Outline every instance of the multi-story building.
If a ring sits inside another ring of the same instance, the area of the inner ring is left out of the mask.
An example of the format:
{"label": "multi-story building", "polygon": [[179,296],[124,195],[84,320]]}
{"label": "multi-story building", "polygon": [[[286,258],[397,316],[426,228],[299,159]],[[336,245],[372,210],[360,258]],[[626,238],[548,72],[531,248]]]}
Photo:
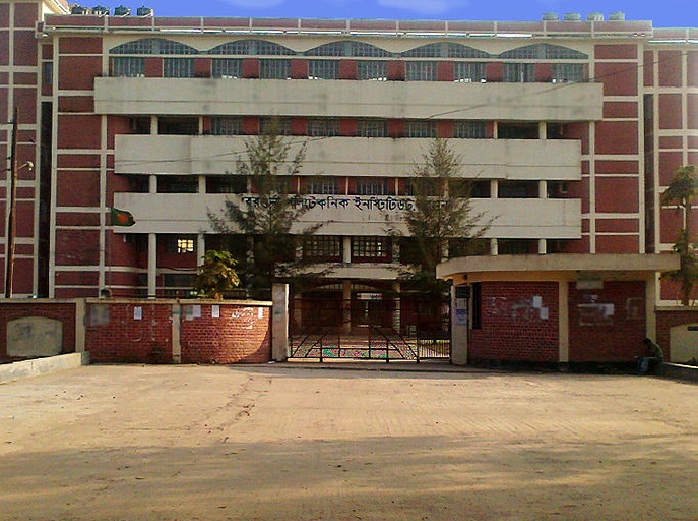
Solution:
{"label": "multi-story building", "polygon": [[[344,299],[395,289],[399,263],[408,261],[398,239],[385,234],[385,215],[409,203],[413,167],[435,136],[446,138],[462,160],[461,176],[473,180],[473,211],[485,211],[495,220],[486,235],[492,256],[531,254],[565,256],[569,271],[595,272],[571,254],[597,254],[596,260],[615,258],[598,254],[647,254],[669,251],[681,216],[673,209],[659,207],[659,196],[679,166],[698,162],[698,29],[655,29],[649,21],[626,21],[622,15],[547,16],[542,21],[420,21],[159,17],[144,9],[139,17],[124,9],[73,14],[64,0],[1,0],[0,9],[0,149],[17,164],[13,296],[90,297],[108,289],[113,296],[174,296],[186,293],[202,251],[221,243],[211,230],[207,212],[221,210],[228,198],[241,205],[256,204],[251,181],[231,174],[249,136],[259,134],[273,117],[295,148],[307,142],[307,157],[299,176],[286,180],[289,191],[301,193],[312,209],[303,219],[326,223],[299,253],[336,266],[317,289]],[[136,222],[132,227],[112,227],[108,216],[111,207],[131,212]],[[7,215],[12,166],[8,159],[8,176],[0,182],[0,200]],[[675,301],[678,290],[667,284],[651,288],[660,301]],[[651,260],[641,266],[653,279],[662,266]],[[0,248],[9,249],[3,218]],[[611,272],[625,266],[609,263]]]}

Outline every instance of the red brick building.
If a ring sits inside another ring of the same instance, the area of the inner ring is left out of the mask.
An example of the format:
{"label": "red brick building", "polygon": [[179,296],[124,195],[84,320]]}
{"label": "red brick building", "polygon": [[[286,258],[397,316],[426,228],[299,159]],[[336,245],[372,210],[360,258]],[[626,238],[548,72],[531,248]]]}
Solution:
{"label": "red brick building", "polygon": [[[474,180],[473,206],[496,218],[487,235],[491,256],[475,259],[473,268],[453,262],[442,274],[458,283],[477,284],[483,300],[508,296],[514,289],[499,284],[532,279],[543,286],[525,290],[531,313],[547,308],[548,321],[577,306],[576,288],[612,281],[602,288],[624,301],[641,297],[642,326],[633,326],[633,340],[653,331],[647,308],[677,300],[677,288],[654,281],[672,263],[653,254],[669,252],[681,216],[657,201],[677,167],[698,162],[698,28],[664,29],[616,15],[529,21],[417,21],[164,17],[115,11],[73,14],[64,0],[0,0],[0,151],[10,157],[14,133],[17,170],[13,296],[97,297],[103,289],[122,297],[186,295],[202,251],[221,243],[210,227],[206,213],[223,207],[227,198],[241,205],[256,204],[250,180],[229,175],[248,135],[258,134],[274,115],[295,144],[308,140],[308,155],[301,174],[286,183],[313,208],[306,220],[329,222],[302,250],[319,262],[339,265],[315,292],[353,300],[361,292],[382,293],[399,289],[396,273],[401,263],[408,263],[406,243],[384,234],[384,214],[409,203],[411,168],[435,136],[446,137],[463,160],[462,177]],[[557,326],[530,331],[550,344],[552,352],[533,356],[541,360],[573,358],[575,336]],[[130,212],[137,222],[131,227],[111,227],[108,212],[112,206]],[[0,263],[4,280],[8,243],[7,219],[0,219]],[[0,181],[0,210],[9,217],[10,161],[7,176]],[[629,263],[607,254],[631,254]],[[549,263],[564,258],[562,271]],[[636,301],[626,316],[637,317]],[[541,268],[538,257],[550,258]]]}

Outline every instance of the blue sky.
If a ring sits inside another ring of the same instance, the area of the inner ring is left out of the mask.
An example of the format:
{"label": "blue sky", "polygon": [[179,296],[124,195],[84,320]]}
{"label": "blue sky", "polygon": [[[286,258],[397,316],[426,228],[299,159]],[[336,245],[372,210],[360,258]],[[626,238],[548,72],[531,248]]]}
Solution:
{"label": "blue sky", "polygon": [[589,12],[598,11],[607,15],[612,12],[624,11],[628,20],[652,20],[654,26],[669,27],[698,26],[698,2],[694,0],[487,0],[235,0],[138,0],[144,3],[133,3],[134,0],[125,0],[109,2],[102,0],[102,4],[113,7],[121,3],[135,10],[140,4],[154,8],[156,16],[192,15],[221,16],[297,17],[420,19],[509,20],[539,20],[543,13],[553,11],[561,15],[568,12],[579,12],[584,15]]}

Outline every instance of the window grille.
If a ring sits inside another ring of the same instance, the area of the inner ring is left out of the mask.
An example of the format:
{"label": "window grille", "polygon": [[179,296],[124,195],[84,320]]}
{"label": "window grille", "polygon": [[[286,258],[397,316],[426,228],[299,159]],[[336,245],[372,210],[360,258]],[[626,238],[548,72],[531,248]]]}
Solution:
{"label": "window grille", "polygon": [[455,121],[453,127],[453,136],[457,138],[473,138],[480,139],[486,137],[486,125],[484,121]]}
{"label": "window grille", "polygon": [[227,175],[225,176],[212,176],[206,178],[206,193],[247,193],[247,180],[246,176],[236,175]]}
{"label": "window grille", "polygon": [[335,56],[337,57],[347,55],[345,42],[333,42],[326,44],[322,45],[309,50],[304,53],[307,56]]}
{"label": "window grille", "polygon": [[405,52],[401,53],[401,56],[406,57],[440,57],[444,56],[443,47],[442,43],[434,43],[432,44],[424,45],[410,50]]}
{"label": "window grille", "polygon": [[577,82],[584,81],[584,65],[579,63],[552,63],[552,82]]}
{"label": "window grille", "polygon": [[383,120],[373,120],[369,119],[367,120],[358,120],[357,125],[357,135],[364,137],[387,137],[387,123]]}
{"label": "window grille", "polygon": [[355,57],[388,57],[392,55],[389,52],[373,45],[359,42],[351,42],[351,55]]}
{"label": "window grille", "polygon": [[337,79],[339,76],[339,62],[335,60],[309,60],[309,79]]}
{"label": "window grille", "polygon": [[409,81],[435,81],[437,78],[437,62],[425,61],[414,61],[410,62],[406,62],[405,79]]}
{"label": "window grille", "polygon": [[291,69],[291,64],[290,60],[284,59],[269,59],[271,60],[262,59],[260,62],[260,78],[273,79],[290,79],[291,75],[290,71]]}
{"label": "window grille", "polygon": [[522,47],[501,53],[499,57],[505,59],[587,59],[588,55],[562,46],[547,44],[536,44]]}
{"label": "window grille", "polygon": [[158,119],[158,134],[192,135],[195,135],[199,134],[199,117],[162,117]]}
{"label": "window grille", "polygon": [[319,177],[309,179],[307,183],[307,192],[310,194],[340,194],[338,178],[334,177]]}
{"label": "window grille", "polygon": [[43,62],[43,84],[49,85],[53,83],[53,62]]}
{"label": "window grille", "polygon": [[212,62],[212,76],[219,78],[238,78],[242,77],[242,59],[237,59],[223,58],[221,59],[214,59]]}
{"label": "window grille", "polygon": [[388,256],[389,252],[388,242],[387,238],[379,237],[352,237],[352,256],[357,257],[364,257],[383,258]]}
{"label": "window grille", "polygon": [[195,176],[181,176],[166,175],[162,176],[157,176],[157,193],[198,193],[198,178]]}
{"label": "window grille", "polygon": [[339,121],[336,119],[331,119],[309,119],[307,130],[309,136],[335,136],[339,135]]}
{"label": "window grille", "polygon": [[145,60],[141,57],[113,57],[112,76],[117,77],[143,77],[145,74]]}
{"label": "window grille", "polygon": [[273,132],[277,135],[292,135],[292,124],[290,118],[261,118],[259,124],[260,134],[269,134]]}
{"label": "window grille", "polygon": [[504,63],[504,82],[534,82],[534,64],[530,63]]}
{"label": "window grille", "polygon": [[361,80],[378,80],[383,81],[387,80],[387,62],[383,61],[359,61],[357,68],[357,77]]}
{"label": "window grille", "polygon": [[436,121],[405,121],[404,132],[405,137],[424,138],[429,138],[436,137]]}
{"label": "window grille", "polygon": [[246,55],[253,54],[252,50],[256,48],[256,40],[241,40],[234,42],[230,42],[213,48],[208,51],[208,54],[215,55]]}
{"label": "window grille", "polygon": [[236,117],[214,117],[211,121],[211,133],[215,135],[239,135],[243,133],[242,126],[242,118]]}
{"label": "window grille", "polygon": [[164,61],[164,77],[172,77],[181,78],[194,77],[194,60],[191,58],[166,58]]}
{"label": "window grille", "polygon": [[488,58],[492,56],[489,53],[460,44],[448,43],[448,58]]}
{"label": "window grille", "polygon": [[358,195],[389,195],[393,192],[389,188],[389,183],[387,178],[380,178],[364,177],[362,178],[358,178],[356,182],[356,191]]}
{"label": "window grille", "polygon": [[192,47],[175,41],[155,38],[147,38],[126,43],[111,49],[109,54],[143,54],[154,55],[163,54],[192,55],[199,54],[198,50]]}
{"label": "window grille", "polygon": [[478,62],[456,62],[454,69],[454,81],[461,82],[481,82],[486,80],[486,64]]}
{"label": "window grille", "polygon": [[256,41],[256,55],[296,55],[295,51],[281,45],[274,43],[261,40]]}
{"label": "window grille", "polygon": [[307,259],[324,260],[337,259],[341,259],[342,253],[341,248],[342,244],[341,237],[335,236],[313,236],[305,239],[303,245],[303,256]]}

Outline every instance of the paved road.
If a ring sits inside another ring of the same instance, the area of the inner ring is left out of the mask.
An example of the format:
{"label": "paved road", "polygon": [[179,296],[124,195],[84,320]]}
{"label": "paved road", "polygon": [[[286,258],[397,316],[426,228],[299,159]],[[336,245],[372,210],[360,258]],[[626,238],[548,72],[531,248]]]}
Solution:
{"label": "paved road", "polygon": [[529,521],[554,520],[695,521],[698,517],[698,386],[631,376],[325,369],[273,364],[261,366],[90,366],[0,386],[0,520],[181,520],[444,520]]}

